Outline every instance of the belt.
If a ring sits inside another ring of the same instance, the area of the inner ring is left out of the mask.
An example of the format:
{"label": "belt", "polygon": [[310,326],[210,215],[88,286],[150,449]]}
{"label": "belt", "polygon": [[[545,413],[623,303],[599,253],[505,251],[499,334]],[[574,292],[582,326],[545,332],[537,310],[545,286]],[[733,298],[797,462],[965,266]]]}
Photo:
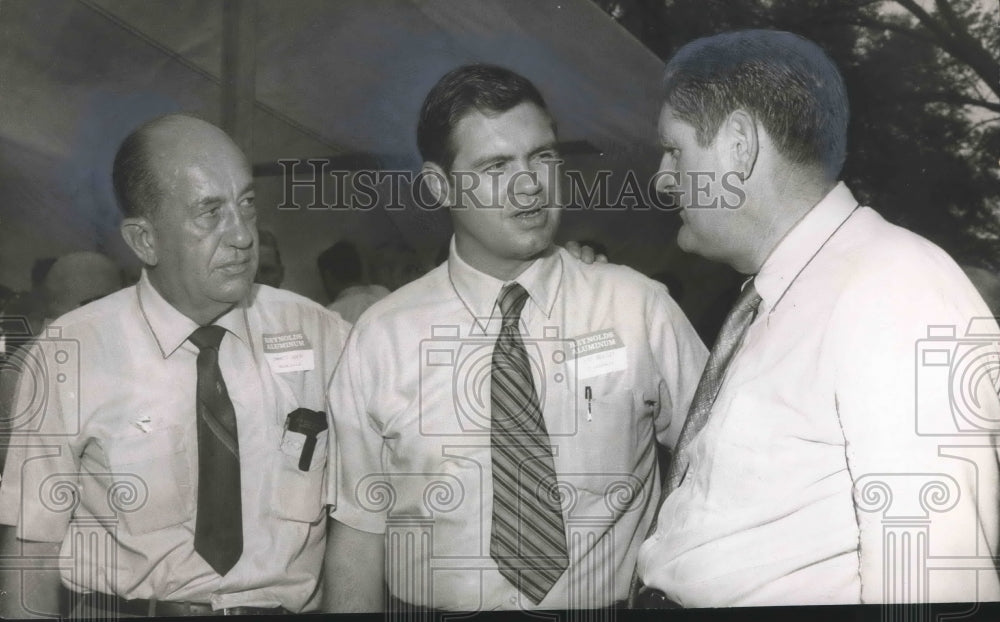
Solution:
{"label": "belt", "polygon": [[[399,614],[424,614],[447,613],[454,613],[453,610],[436,609],[424,606],[414,605],[400,599],[390,593],[388,602],[389,604],[387,610],[392,613]],[[601,608],[591,609],[591,611],[622,611],[628,608],[626,598]]]}
{"label": "belt", "polygon": [[115,613],[146,617],[229,616],[264,615],[285,615],[293,613],[282,607],[239,606],[219,609],[213,609],[211,604],[180,601],[164,601],[140,599],[128,599],[106,594],[93,592],[86,594],[74,594],[77,602],[94,609]]}
{"label": "belt", "polygon": [[683,609],[681,605],[669,599],[665,593],[658,589],[646,586],[642,586],[637,594],[635,602],[635,608],[640,609]]}

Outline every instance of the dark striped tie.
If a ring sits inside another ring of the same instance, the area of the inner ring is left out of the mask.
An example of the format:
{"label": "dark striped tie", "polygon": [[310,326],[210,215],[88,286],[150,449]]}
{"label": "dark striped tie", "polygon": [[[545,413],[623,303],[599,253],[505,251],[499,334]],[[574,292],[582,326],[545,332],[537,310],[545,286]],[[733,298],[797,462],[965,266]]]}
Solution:
{"label": "dark striped tie", "polygon": [[683,479],[689,464],[689,457],[685,451],[693,438],[706,424],[730,362],[746,331],[754,318],[761,299],[751,279],[744,287],[736,303],[726,319],[714,344],[696,390],[688,415],[683,426],[669,466],[664,491],[664,497],[678,487]]}
{"label": "dark striped tie", "polygon": [[222,327],[211,325],[196,329],[188,339],[199,348],[197,365],[198,500],[195,536],[195,549],[219,575],[225,575],[235,564],[242,554],[243,545],[239,448],[235,413],[218,364],[218,349],[226,331]]}
{"label": "dark striped tie", "polygon": [[528,358],[518,327],[519,317],[528,295],[518,283],[511,283],[502,290],[498,300],[503,322],[492,358],[491,389],[492,420],[491,433],[493,485],[493,510],[490,552],[502,575],[537,605],[568,566],[568,555],[563,517],[556,489],[556,478],[551,447],[532,377]]}

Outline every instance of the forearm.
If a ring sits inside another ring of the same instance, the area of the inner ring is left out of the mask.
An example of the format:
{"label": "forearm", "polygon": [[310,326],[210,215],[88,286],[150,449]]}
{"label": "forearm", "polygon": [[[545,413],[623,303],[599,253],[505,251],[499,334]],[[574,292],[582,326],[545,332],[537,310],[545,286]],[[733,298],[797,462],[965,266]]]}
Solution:
{"label": "forearm", "polygon": [[324,587],[323,610],[327,612],[344,613],[385,611],[386,606],[385,599],[384,536],[357,530],[335,520],[330,519],[324,570]]}

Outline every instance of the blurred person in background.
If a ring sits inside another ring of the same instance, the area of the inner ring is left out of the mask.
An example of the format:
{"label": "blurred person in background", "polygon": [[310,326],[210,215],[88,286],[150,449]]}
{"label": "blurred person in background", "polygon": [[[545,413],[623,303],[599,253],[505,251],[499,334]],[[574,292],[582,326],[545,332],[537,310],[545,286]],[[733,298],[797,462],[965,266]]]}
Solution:
{"label": "blurred person in background", "polygon": [[317,266],[327,298],[332,301],[326,308],[339,313],[343,319],[353,324],[368,307],[391,292],[387,287],[377,284],[364,284],[362,259],[355,245],[349,241],[341,240],[324,250],[317,259]]}
{"label": "blurred person in background", "polygon": [[259,239],[259,263],[254,282],[276,288],[280,287],[284,277],[285,270],[282,262],[277,238],[273,232],[261,228],[258,233]]}

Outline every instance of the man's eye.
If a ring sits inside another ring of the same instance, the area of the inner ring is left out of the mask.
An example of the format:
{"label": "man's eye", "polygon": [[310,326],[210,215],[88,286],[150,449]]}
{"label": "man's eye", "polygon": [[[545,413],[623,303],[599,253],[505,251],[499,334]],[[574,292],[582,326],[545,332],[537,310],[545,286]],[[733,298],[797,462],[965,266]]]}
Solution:
{"label": "man's eye", "polygon": [[483,167],[483,172],[496,172],[503,171],[506,166],[506,162],[501,160],[489,163]]}

